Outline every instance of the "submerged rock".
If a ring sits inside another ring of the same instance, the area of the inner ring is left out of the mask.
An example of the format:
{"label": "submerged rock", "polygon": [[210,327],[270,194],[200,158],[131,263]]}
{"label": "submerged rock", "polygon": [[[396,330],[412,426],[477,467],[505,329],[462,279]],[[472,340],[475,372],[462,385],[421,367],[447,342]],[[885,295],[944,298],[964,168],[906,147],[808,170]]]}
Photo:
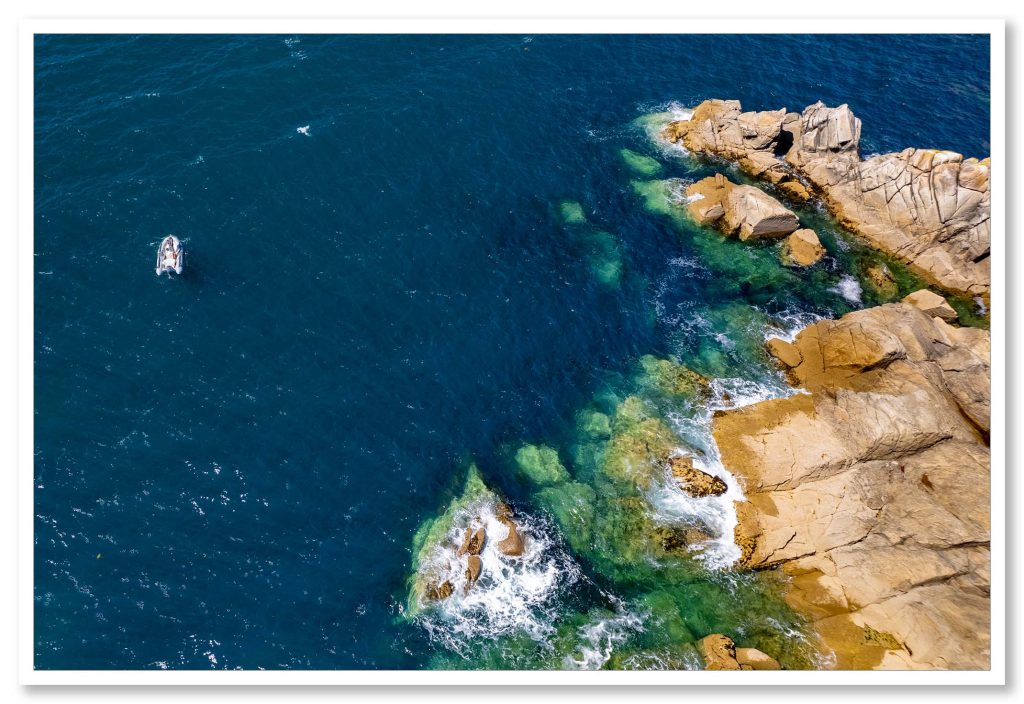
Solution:
{"label": "submerged rock", "polygon": [[563,201],[558,208],[564,224],[582,224],[586,222],[586,217],[582,205],[575,201]]}
{"label": "submerged rock", "polygon": [[775,199],[755,187],[734,184],[719,173],[692,184],[686,190],[688,209],[692,217],[700,224],[713,226],[725,234],[738,236],[743,241],[785,236],[799,228],[799,219]]}
{"label": "submerged rock", "polygon": [[[953,327],[904,302],[864,310],[810,325],[796,336],[789,374],[793,383],[809,392],[717,413],[713,430],[723,462],[744,485],[746,501],[737,504],[736,537],[745,567],[781,566],[791,578],[786,597],[791,606],[809,618],[826,646],[835,652],[838,667],[986,669],[989,665],[989,333],[981,329]],[[892,638],[870,638],[868,629]]]}
{"label": "submerged rock", "polygon": [[825,251],[816,233],[810,229],[799,229],[788,236],[783,243],[781,253],[783,263],[792,266],[806,267],[815,264],[823,258]]}
{"label": "submerged rock", "polygon": [[674,457],[669,460],[671,473],[682,490],[693,497],[719,496],[726,493],[728,487],[723,480],[693,467],[693,459],[689,457]]}
{"label": "submerged rock", "polygon": [[559,459],[557,451],[547,446],[541,445],[525,445],[516,452],[515,460],[522,474],[535,484],[543,486],[560,483],[569,480],[569,474]]}
{"label": "submerged rock", "polygon": [[535,500],[553,515],[567,541],[577,551],[585,553],[591,546],[597,497],[594,489],[587,484],[572,481],[545,488],[535,494]]}
{"label": "submerged rock", "polygon": [[653,176],[659,173],[662,169],[662,165],[654,158],[640,154],[629,149],[624,148],[620,151],[620,155],[626,165],[635,172],[641,175],[648,176]]}
{"label": "submerged rock", "polygon": [[681,142],[690,151],[726,158],[754,177],[770,182],[791,196],[801,198],[808,190],[802,181],[806,181],[843,225],[864,237],[873,247],[899,258],[928,281],[957,294],[988,299],[990,284],[990,159],[966,159],[957,153],[932,149],[909,149],[861,160],[859,146],[861,123],[846,104],[831,108],[819,102],[796,114],[784,110],[742,113],[739,101],[707,100],[694,110],[690,119],[671,123],[662,134],[663,139]]}
{"label": "submerged rock", "polygon": [[[613,434],[608,445],[603,466],[603,473],[612,480],[642,491],[649,489],[662,472],[662,459],[670,455],[678,443],[676,436],[664,421],[655,417],[642,417],[637,419],[618,413]],[[621,406],[626,413],[634,410],[628,398]]]}
{"label": "submerged rock", "polygon": [[712,395],[711,382],[707,377],[671,360],[658,358],[651,355],[644,355],[641,359],[641,367],[647,380],[651,383],[662,393],[670,395],[706,400]]}
{"label": "submerged rock", "polygon": [[591,438],[598,439],[608,438],[611,434],[611,426],[609,416],[596,410],[587,410],[580,414],[578,422],[581,431]]}
{"label": "submerged rock", "polygon": [[712,535],[704,529],[693,526],[660,526],[655,529],[654,534],[661,547],[667,552],[672,553],[684,552],[689,553],[696,546],[713,539]]}

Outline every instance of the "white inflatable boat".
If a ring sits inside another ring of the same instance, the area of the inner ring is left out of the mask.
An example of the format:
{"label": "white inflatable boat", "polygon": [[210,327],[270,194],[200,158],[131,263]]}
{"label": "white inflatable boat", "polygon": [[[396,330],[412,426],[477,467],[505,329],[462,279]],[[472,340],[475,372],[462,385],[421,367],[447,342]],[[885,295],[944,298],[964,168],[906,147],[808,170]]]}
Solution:
{"label": "white inflatable boat", "polygon": [[173,272],[177,274],[181,274],[183,267],[183,251],[179,241],[174,235],[168,235],[161,243],[158,249],[156,268],[156,274],[159,275],[165,272]]}

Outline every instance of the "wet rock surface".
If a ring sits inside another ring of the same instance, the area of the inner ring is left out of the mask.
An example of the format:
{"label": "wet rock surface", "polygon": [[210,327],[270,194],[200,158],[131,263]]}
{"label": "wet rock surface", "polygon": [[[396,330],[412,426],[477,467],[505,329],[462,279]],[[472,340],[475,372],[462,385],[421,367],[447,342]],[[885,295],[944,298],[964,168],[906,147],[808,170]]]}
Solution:
{"label": "wet rock surface", "polygon": [[674,457],[669,460],[671,473],[676,482],[684,492],[694,497],[719,496],[725,493],[728,487],[723,480],[694,467],[692,457]]}

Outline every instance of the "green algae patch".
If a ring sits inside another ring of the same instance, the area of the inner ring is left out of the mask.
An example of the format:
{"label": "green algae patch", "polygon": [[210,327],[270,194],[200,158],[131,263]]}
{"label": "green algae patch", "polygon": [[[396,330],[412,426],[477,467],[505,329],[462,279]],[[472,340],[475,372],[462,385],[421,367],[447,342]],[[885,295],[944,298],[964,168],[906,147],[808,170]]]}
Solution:
{"label": "green algae patch", "polygon": [[534,485],[545,486],[556,484],[567,481],[570,477],[567,471],[560,461],[556,450],[548,446],[527,444],[520,448],[515,455],[515,461],[521,473],[529,479]]}
{"label": "green algae patch", "polygon": [[864,639],[865,643],[878,646],[890,650],[900,650],[904,649],[904,645],[895,636],[890,633],[876,630],[868,626],[864,626]]}
{"label": "green algae patch", "polygon": [[[986,330],[990,328],[990,318],[987,312],[981,313],[978,305],[974,300],[962,297],[952,296],[945,298],[952,308],[957,312],[959,323],[964,326],[980,328]],[[937,292],[941,296],[941,292]]]}
{"label": "green algae patch", "polygon": [[564,224],[584,224],[587,220],[582,206],[578,201],[562,201],[559,207],[559,212]]}
{"label": "green algae patch", "polygon": [[626,166],[636,173],[645,176],[654,176],[661,172],[663,168],[661,164],[654,158],[638,153],[627,148],[620,149],[620,156]]}
{"label": "green algae patch", "polygon": [[597,439],[606,438],[611,435],[611,422],[609,416],[596,410],[588,409],[578,414],[578,427],[581,432],[589,438]]}
{"label": "green algae patch", "polygon": [[662,394],[693,399],[706,400],[711,396],[710,380],[701,374],[692,370],[685,366],[669,359],[661,359],[651,355],[645,355],[639,360],[643,375],[642,383],[653,387]]}
{"label": "green algae patch", "polygon": [[691,632],[687,626],[682,612],[681,605],[675,595],[668,591],[658,590],[645,594],[639,601],[642,609],[649,614],[647,620],[651,627],[647,630],[652,631],[649,638],[653,642],[648,645],[656,645],[667,641],[671,643],[685,643],[697,640],[700,636]]}

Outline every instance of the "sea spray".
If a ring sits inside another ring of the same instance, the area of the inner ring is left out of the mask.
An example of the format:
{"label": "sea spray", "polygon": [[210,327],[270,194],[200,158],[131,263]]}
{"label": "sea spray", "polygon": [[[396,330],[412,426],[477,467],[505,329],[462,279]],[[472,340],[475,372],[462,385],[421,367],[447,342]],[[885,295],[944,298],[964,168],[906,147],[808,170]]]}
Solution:
{"label": "sea spray", "polygon": [[642,115],[634,121],[634,125],[642,131],[648,140],[652,143],[667,157],[688,157],[691,153],[679,143],[670,141],[662,137],[662,132],[672,122],[692,119],[693,110],[674,101],[651,107],[649,112]]}
{"label": "sea spray", "polygon": [[610,659],[616,646],[621,645],[634,633],[640,630],[644,625],[645,620],[643,615],[629,611],[623,603],[619,602],[619,612],[605,612],[594,614],[590,620],[579,628],[577,633],[578,649],[564,659],[564,669],[585,670],[600,670]]}
{"label": "sea spray", "polygon": [[829,290],[837,294],[850,303],[857,305],[861,304],[863,292],[861,284],[854,276],[845,273],[834,287]]}
{"label": "sea spray", "polygon": [[[407,613],[424,627],[431,639],[467,659],[476,652],[478,642],[521,635],[537,642],[545,642],[551,635],[556,614],[558,593],[580,577],[579,569],[551,536],[551,528],[544,521],[524,512],[516,512],[513,521],[525,541],[522,555],[506,555],[497,547],[510,530],[499,516],[500,499],[484,485],[476,468],[472,466],[463,495],[453,500],[446,511],[426,524],[427,536],[418,547]],[[478,555],[482,565],[478,579],[472,580],[467,571],[470,554],[460,553],[468,531],[473,534],[481,527],[486,537]],[[451,584],[447,594],[438,594],[437,585]]]}

